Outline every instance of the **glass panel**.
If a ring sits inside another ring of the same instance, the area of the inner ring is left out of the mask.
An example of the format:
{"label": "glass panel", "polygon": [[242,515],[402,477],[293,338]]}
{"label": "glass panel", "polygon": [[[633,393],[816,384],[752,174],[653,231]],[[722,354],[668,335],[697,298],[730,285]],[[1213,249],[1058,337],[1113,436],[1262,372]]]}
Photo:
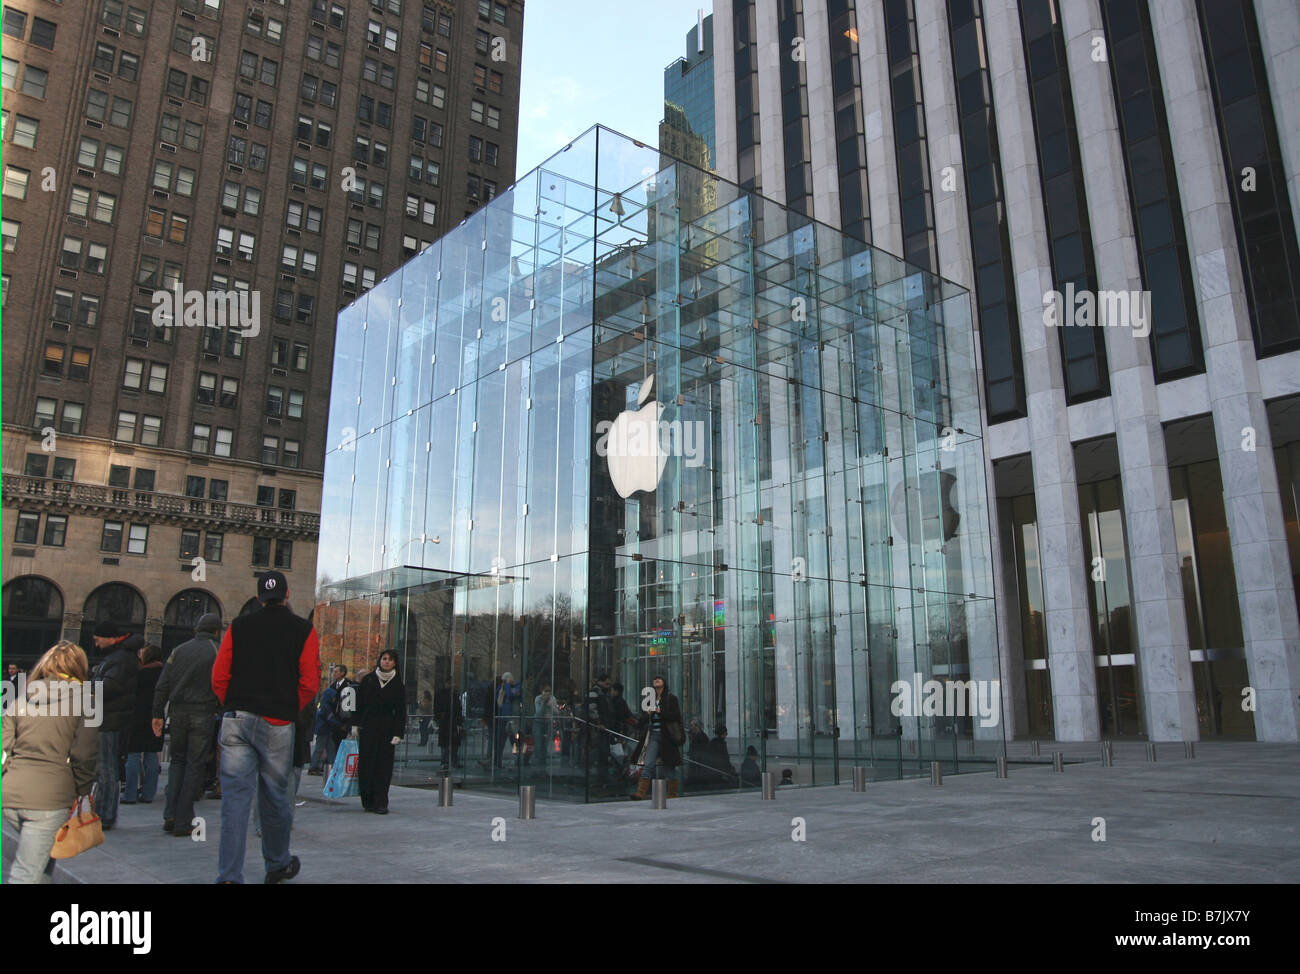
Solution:
{"label": "glass panel", "polygon": [[[969,294],[955,285],[607,130],[592,129],[411,261],[342,315],[361,389],[335,385],[331,427],[356,426],[353,449],[331,449],[325,473],[331,536],[347,551],[321,602],[338,652],[371,655],[388,645],[402,655],[414,731],[398,753],[398,779],[428,783],[445,767],[464,784],[511,789],[527,780],[545,797],[603,801],[632,793],[631,758],[658,725],[661,766],[644,772],[669,777],[684,793],[756,786],[763,770],[802,786],[842,781],[855,763],[882,777],[924,773],[931,759],[955,769],[984,766],[1004,750],[999,713],[979,711],[981,700],[999,701],[988,518]],[[959,703],[941,713],[911,706],[929,680]],[[646,713],[659,675],[678,706]]]}

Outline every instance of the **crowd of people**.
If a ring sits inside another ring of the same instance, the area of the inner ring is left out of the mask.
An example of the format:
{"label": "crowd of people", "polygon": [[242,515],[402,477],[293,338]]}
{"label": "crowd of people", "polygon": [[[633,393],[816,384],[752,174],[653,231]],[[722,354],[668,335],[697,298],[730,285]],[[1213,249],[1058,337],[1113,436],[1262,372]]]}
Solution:
{"label": "crowd of people", "polygon": [[[343,666],[334,667],[330,683],[317,699],[320,679],[319,643],[311,622],[290,610],[286,577],[272,570],[257,577],[258,608],[224,627],[218,615],[204,614],[196,624],[194,638],[177,646],[165,661],[161,648],[105,622],[93,629],[94,647],[104,658],[92,669],[84,648],[64,640],[49,649],[26,676],[27,699],[45,698],[50,684],[94,686],[98,697],[96,713],[7,708],[3,718],[2,817],[19,841],[5,882],[20,884],[49,881],[53,841],[74,807],[88,797],[105,833],[116,828],[120,805],[150,804],[156,801],[164,734],[170,737],[170,759],[161,815],[163,835],[190,838],[199,824],[194,807],[206,796],[221,802],[218,884],[242,884],[250,812],[262,846],[266,883],[280,883],[298,874],[301,861],[289,851],[295,799],[304,767],[329,765],[341,740],[356,731],[360,750],[358,773],[364,809],[386,814],[395,747],[404,735],[406,704],[395,653],[381,653],[375,668],[353,687]],[[355,706],[343,708],[344,689],[355,690]],[[11,662],[6,673],[14,681],[22,672]]]}
{"label": "crowd of people", "polygon": [[[49,648],[26,677],[29,698],[53,681],[97,688],[98,721],[83,713],[55,715],[8,711],[3,715],[3,818],[19,843],[6,883],[48,882],[51,846],[70,809],[89,796],[105,833],[116,827],[120,805],[151,804],[157,799],[164,734],[170,739],[170,761],[160,817],[164,836],[190,838],[198,825],[195,806],[204,799],[221,801],[218,884],[242,884],[249,818],[261,842],[266,884],[297,876],[301,861],[290,852],[290,835],[302,774],[328,776],[344,739],[356,736],[358,790],[364,812],[387,815],[396,749],[406,735],[407,697],[396,653],[386,649],[358,682],[341,663],[332,667],[327,685],[320,691],[319,641],[311,623],[290,610],[287,580],[272,570],[257,579],[258,609],[240,616],[227,627],[211,612],[197,619],[193,637],[166,656],[161,648],[106,621],[93,629],[94,646],[102,658],[93,670],[84,648],[64,640]],[[507,751],[529,766],[538,751],[585,768],[597,793],[614,794],[636,780],[635,798],[647,798],[654,778],[667,779],[669,797],[676,797],[683,764],[688,788],[759,786],[756,749],[750,747],[738,772],[730,762],[726,726],[718,725],[711,740],[698,718],[684,728],[680,703],[660,675],[635,711],[609,673],[601,673],[585,695],[572,683],[557,697],[549,684],[541,685],[526,716],[523,685],[507,671],[490,684],[455,695],[449,688],[421,695],[420,744],[427,747],[436,734],[444,768],[461,768],[469,716],[483,721],[492,754],[482,767],[499,769]],[[6,675],[15,681],[21,670],[10,662]]]}

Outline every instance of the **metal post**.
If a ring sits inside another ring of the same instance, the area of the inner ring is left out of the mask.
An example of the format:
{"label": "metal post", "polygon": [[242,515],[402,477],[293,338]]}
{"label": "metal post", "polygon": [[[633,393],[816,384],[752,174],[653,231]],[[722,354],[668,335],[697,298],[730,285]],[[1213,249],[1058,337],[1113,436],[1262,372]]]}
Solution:
{"label": "metal post", "polygon": [[1040,742],[1037,740],[1031,740],[1031,754],[1034,756],[1040,756]]}
{"label": "metal post", "polygon": [[762,772],[761,781],[761,796],[763,800],[775,800],[776,785],[774,772]]}
{"label": "metal post", "polygon": [[853,791],[857,793],[861,793],[866,791],[867,771],[866,767],[853,767]]}
{"label": "metal post", "polygon": [[1195,757],[1195,743],[1190,741],[1185,742],[1185,757],[1190,759]]}
{"label": "metal post", "polygon": [[452,807],[453,801],[453,787],[450,775],[443,774],[440,784],[439,807]]}
{"label": "metal post", "polygon": [[997,756],[997,778],[1003,779],[1008,778],[1008,771],[1007,758],[1004,756]]}
{"label": "metal post", "polygon": [[1053,751],[1053,769],[1057,772],[1063,772],[1064,768],[1063,761],[1063,751]]}
{"label": "metal post", "polygon": [[1101,756],[1102,766],[1109,767],[1113,765],[1113,757],[1112,742],[1104,740],[1101,744]]}
{"label": "metal post", "polygon": [[930,766],[931,768],[931,782],[933,786],[942,786],[942,767],[941,763],[937,761],[933,761]]}
{"label": "metal post", "polygon": [[519,787],[519,818],[522,820],[530,820],[535,819],[535,809],[536,785],[524,785]]}
{"label": "metal post", "polygon": [[659,810],[666,809],[668,804],[668,780],[655,778],[652,783],[652,807]]}
{"label": "metal post", "polygon": [[1148,762],[1157,762],[1156,744],[1153,741],[1146,744],[1146,758]]}

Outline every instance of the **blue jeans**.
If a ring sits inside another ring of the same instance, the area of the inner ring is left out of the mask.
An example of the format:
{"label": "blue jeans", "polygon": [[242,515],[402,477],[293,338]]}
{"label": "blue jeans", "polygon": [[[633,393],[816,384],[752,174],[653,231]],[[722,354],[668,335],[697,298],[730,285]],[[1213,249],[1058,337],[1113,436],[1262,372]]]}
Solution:
{"label": "blue jeans", "polygon": [[99,736],[99,767],[93,795],[96,810],[104,826],[111,826],[115,824],[118,813],[119,797],[118,760],[122,731],[105,731],[101,729]]}
{"label": "blue jeans", "polygon": [[294,737],[294,725],[272,725],[260,716],[244,711],[227,712],[222,722],[220,737],[221,754],[220,771],[222,792],[218,882],[243,883],[243,867],[251,805],[256,797],[263,825],[262,850],[266,872],[286,868],[290,861],[289,845],[293,805],[289,793]]}
{"label": "blue jeans", "polygon": [[[156,797],[160,768],[159,754],[155,752],[133,752],[127,756],[125,775],[125,799],[129,802],[141,801],[150,802]],[[141,766],[143,766],[143,776],[141,781]]]}
{"label": "blue jeans", "polygon": [[[291,804],[296,797],[300,787],[302,772],[302,767],[294,767],[292,771],[293,777],[293,788],[290,796]],[[255,832],[261,836],[262,830],[260,807],[260,801],[253,802],[252,817]]]}
{"label": "blue jeans", "polygon": [[654,778],[668,779],[672,777],[672,769],[658,764],[661,736],[661,730],[651,730],[648,743],[643,756],[643,765],[642,778],[653,780]]}
{"label": "blue jeans", "polygon": [[[56,835],[68,817],[69,809],[40,810],[12,809],[5,808],[2,813],[5,825],[19,834],[16,852],[8,874],[4,880],[4,884],[28,884],[51,883],[50,873],[54,862],[49,855]],[[7,837],[3,840],[8,844],[11,840]]]}

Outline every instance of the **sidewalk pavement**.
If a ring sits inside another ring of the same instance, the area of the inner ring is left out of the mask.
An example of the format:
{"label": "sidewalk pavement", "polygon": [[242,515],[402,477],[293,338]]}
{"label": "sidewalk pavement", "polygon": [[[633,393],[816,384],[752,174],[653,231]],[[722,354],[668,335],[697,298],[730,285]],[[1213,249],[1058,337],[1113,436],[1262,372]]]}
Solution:
{"label": "sidewalk pavement", "polygon": [[[681,798],[656,811],[648,801],[591,805],[539,801],[533,821],[519,821],[516,799],[457,790],[452,808],[439,808],[437,790],[393,788],[388,817],[364,814],[357,799],[337,802],[319,798],[323,778],[304,776],[291,847],[303,866],[295,883],[476,883],[801,882],[1300,883],[1300,746],[1212,742],[1198,744],[1195,759],[1170,756],[1149,764],[1117,751],[1116,765],[1067,764],[1061,774],[1044,765],[1013,765],[1006,781],[986,772],[946,777],[938,788],[928,778],[870,783],[864,795],[845,786],[779,789],[775,801],[763,801],[757,792]],[[161,801],[122,807],[117,825],[102,846],[58,866],[56,883],[212,883],[216,878],[220,802],[203,800],[195,813],[207,817],[207,841],[171,838],[161,831]],[[245,879],[258,883],[264,874],[259,842],[250,827]],[[1106,841],[1096,841],[1098,818],[1104,819]]]}

